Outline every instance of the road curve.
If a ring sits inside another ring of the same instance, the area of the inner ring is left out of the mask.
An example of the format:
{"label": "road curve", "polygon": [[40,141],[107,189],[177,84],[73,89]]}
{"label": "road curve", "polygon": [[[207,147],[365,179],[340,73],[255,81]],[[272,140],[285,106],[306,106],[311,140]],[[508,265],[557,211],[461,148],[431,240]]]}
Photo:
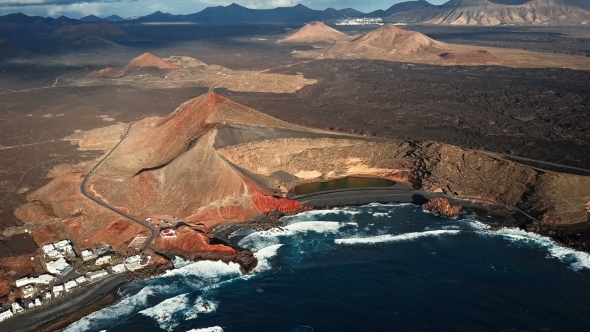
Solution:
{"label": "road curve", "polygon": [[80,189],[82,194],[89,199],[102,206],[119,215],[139,224],[143,227],[148,229],[150,233],[150,236],[141,249],[142,252],[145,252],[154,240],[158,233],[157,229],[126,213],[114,207],[109,205],[102,201],[89,194],[86,189],[87,183],[90,178],[93,174],[103,163],[120,145],[128,135],[133,125],[136,121],[130,123],[124,135],[121,139],[106,156],[95,165],[87,174],[82,182]]}

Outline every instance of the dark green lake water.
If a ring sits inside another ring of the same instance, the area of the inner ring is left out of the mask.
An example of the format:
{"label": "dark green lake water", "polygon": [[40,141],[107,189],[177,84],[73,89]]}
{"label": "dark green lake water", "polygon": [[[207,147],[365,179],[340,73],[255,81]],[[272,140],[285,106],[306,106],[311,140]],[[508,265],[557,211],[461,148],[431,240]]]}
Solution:
{"label": "dark green lake water", "polygon": [[344,189],[375,187],[386,187],[393,186],[396,182],[385,179],[358,177],[347,177],[345,178],[323,182],[309,183],[297,186],[293,190],[295,194],[302,195],[325,191]]}

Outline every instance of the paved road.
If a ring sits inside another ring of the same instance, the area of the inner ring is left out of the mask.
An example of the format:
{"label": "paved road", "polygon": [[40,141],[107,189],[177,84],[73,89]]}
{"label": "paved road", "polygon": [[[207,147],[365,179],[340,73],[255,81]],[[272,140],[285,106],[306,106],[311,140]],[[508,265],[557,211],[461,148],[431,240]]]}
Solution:
{"label": "paved road", "polygon": [[149,230],[150,234],[149,238],[146,241],[141,249],[142,252],[145,252],[151,244],[157,235],[159,230],[152,226],[120,210],[115,207],[111,206],[89,194],[86,189],[88,181],[93,174],[120,145],[128,135],[132,127],[135,122],[130,123],[126,132],[119,142],[113,148],[109,153],[90,170],[82,182],[80,189],[83,195],[89,199],[119,215],[139,224],[143,227]]}

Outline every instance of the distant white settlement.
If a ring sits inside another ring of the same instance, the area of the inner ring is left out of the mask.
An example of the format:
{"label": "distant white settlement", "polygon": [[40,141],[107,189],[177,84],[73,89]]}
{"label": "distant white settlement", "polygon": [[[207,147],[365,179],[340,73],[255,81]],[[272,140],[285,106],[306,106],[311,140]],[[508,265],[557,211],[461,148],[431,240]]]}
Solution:
{"label": "distant white settlement", "polygon": [[381,18],[348,18],[335,23],[337,25],[343,26],[364,25],[383,25],[383,19]]}

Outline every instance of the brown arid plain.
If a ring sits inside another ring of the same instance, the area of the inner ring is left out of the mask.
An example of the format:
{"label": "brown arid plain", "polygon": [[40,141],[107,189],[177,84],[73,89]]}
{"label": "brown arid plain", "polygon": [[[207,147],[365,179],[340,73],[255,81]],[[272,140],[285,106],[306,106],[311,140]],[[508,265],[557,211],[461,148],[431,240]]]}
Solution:
{"label": "brown arid plain", "polygon": [[[64,31],[39,48],[60,41],[48,54],[33,48],[31,58],[7,59],[0,63],[0,119],[4,129],[0,137],[0,155],[4,163],[0,176],[1,221],[0,264],[5,271],[0,279],[0,296],[10,296],[14,279],[42,270],[35,256],[39,245],[69,237],[81,248],[103,241],[124,252],[134,236],[148,233],[146,228],[96,204],[81,194],[80,185],[91,169],[118,143],[122,142],[90,178],[87,189],[92,196],[140,219],[155,214],[172,214],[185,220],[176,239],[157,238],[150,248],[157,264],[164,264],[166,255],[183,255],[187,258],[236,256],[236,249],[210,242],[210,230],[217,225],[242,221],[272,210],[287,212],[309,208],[287,197],[290,190],[299,184],[351,176],[383,177],[426,192],[440,192],[452,197],[484,199],[523,210],[548,225],[585,224],[590,197],[589,154],[590,110],[588,40],[580,29],[559,27],[532,32],[523,28],[490,28],[484,38],[466,28],[392,27],[348,27],[337,33],[317,23],[299,39],[295,26],[252,26],[211,29],[204,26],[121,26],[112,41],[108,35],[90,39],[88,32]],[[501,39],[510,29],[524,30],[522,40]],[[507,154],[570,166],[564,167],[514,159]],[[531,44],[527,33],[537,36],[540,42]],[[529,60],[537,56],[542,66]]]}

